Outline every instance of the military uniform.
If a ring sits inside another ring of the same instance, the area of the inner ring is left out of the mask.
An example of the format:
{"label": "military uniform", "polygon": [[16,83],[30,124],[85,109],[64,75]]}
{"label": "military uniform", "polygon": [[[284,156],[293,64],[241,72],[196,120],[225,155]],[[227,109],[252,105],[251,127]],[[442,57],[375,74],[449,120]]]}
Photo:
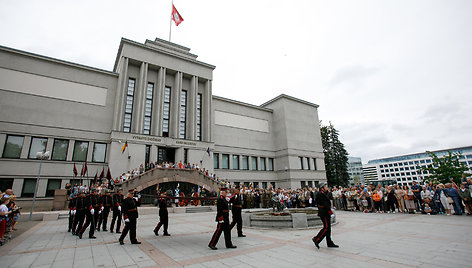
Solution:
{"label": "military uniform", "polygon": [[79,238],[81,239],[83,234],[85,231],[89,226],[90,224],[89,234],[89,238],[91,239],[95,239],[94,233],[96,224],[96,219],[98,219],[98,196],[95,194],[90,194],[84,199],[85,203],[85,222],[84,224],[78,233]]}
{"label": "military uniform", "polygon": [[236,194],[231,197],[229,203],[233,204],[232,205],[231,211],[232,209],[232,217],[233,221],[230,225],[230,231],[236,224],[237,226],[238,237],[245,237],[242,232],[242,216],[241,214],[242,210],[241,199],[240,194]]}
{"label": "military uniform", "polygon": [[158,232],[161,226],[163,226],[164,230],[164,236],[170,236],[170,234],[168,234],[168,218],[167,203],[166,198],[162,197],[160,197],[158,201],[159,207],[159,222],[155,228],[154,231],[155,235],[158,236]]}
{"label": "military uniform", "polygon": [[318,215],[321,219],[323,224],[323,228],[319,232],[312,240],[315,244],[315,245],[319,250],[319,244],[326,236],[327,247],[338,247],[331,239],[331,214],[333,213],[331,209],[331,203],[325,191],[320,190],[317,194],[315,198],[318,205]]}
{"label": "military uniform", "polygon": [[211,240],[208,246],[212,249],[216,251],[216,245],[222,232],[224,232],[225,240],[225,244],[227,248],[236,248],[231,241],[231,234],[229,226],[229,214],[228,203],[225,196],[221,195],[220,196],[217,201],[217,212],[215,221],[217,222],[217,228],[213,235]]}
{"label": "military uniform", "polygon": [[136,200],[128,195],[129,196],[125,199],[123,201],[122,209],[123,217],[125,221],[125,226],[121,235],[119,239],[120,244],[124,244],[123,239],[125,238],[129,230],[130,236],[130,240],[132,244],[141,244],[141,242],[138,242],[136,238],[136,231],[138,214],[137,205],[138,205]]}
{"label": "military uniform", "polygon": [[113,203],[112,196],[111,197],[107,191],[103,196],[102,196],[100,201],[103,207],[103,210],[99,218],[97,229],[100,229],[101,226],[103,231],[107,231],[107,222],[110,211]]}
{"label": "military uniform", "polygon": [[113,214],[111,223],[110,228],[110,232],[114,232],[113,231],[115,224],[116,220],[117,222],[116,229],[116,233],[120,233],[120,230],[122,218],[121,207],[123,200],[123,195],[119,193],[115,193],[112,197],[113,210]]}
{"label": "military uniform", "polygon": [[69,212],[68,230],[68,232],[72,232],[71,231],[73,227],[73,224],[75,216],[75,208],[74,210],[75,205],[75,201],[76,197],[69,199],[69,206],[68,204]]}
{"label": "military uniform", "polygon": [[72,234],[74,235],[78,235],[78,234],[82,228],[85,218],[86,211],[88,207],[88,199],[81,194],[78,197],[74,198],[74,208],[75,212],[73,224],[72,229]]}

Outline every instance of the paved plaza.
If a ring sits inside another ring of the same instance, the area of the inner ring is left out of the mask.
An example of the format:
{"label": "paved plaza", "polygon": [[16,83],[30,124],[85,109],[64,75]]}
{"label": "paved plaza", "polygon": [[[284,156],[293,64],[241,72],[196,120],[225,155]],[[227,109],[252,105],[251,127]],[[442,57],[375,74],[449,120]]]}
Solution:
{"label": "paved plaza", "polygon": [[395,214],[367,214],[356,212],[337,212],[338,224],[333,227],[333,240],[340,245],[339,249],[327,248],[324,240],[319,251],[314,246],[310,238],[320,229],[287,230],[244,229],[247,238],[237,238],[235,228],[232,233],[234,243],[238,249],[225,249],[223,234],[220,239],[217,251],[210,250],[207,246],[215,227],[215,212],[188,214],[170,214],[170,229],[171,237],[154,236],[153,230],[157,220],[157,208],[142,208],[149,215],[141,215],[138,221],[138,238],[142,245],[131,245],[128,237],[122,247],[118,242],[118,234],[107,232],[95,232],[96,240],[88,240],[86,231],[83,240],[66,232],[67,219],[41,222],[0,248],[0,267],[203,267],[393,267],[471,267],[470,258],[472,250],[472,217]]}

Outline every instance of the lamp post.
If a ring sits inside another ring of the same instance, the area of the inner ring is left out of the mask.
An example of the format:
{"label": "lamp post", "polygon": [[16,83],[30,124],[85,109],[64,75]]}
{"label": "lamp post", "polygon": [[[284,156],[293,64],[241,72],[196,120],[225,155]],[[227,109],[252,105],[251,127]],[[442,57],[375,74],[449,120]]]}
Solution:
{"label": "lamp post", "polygon": [[40,162],[38,174],[36,183],[35,188],[32,204],[32,206],[29,217],[29,221],[33,220],[32,219],[32,214],[34,209],[35,201],[37,193],[38,186],[39,184],[41,168],[42,164],[42,160],[47,159],[49,158],[50,154],[50,152],[48,151],[44,153],[40,152],[37,152],[36,157],[36,158],[40,160]]}

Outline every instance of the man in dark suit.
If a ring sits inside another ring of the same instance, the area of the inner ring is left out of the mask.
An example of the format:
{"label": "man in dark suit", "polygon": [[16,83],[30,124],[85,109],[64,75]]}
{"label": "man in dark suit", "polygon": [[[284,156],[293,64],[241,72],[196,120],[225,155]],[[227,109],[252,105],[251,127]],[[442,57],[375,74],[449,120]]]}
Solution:
{"label": "man in dark suit", "polygon": [[234,194],[231,198],[229,202],[230,203],[232,204],[232,209],[231,207],[232,213],[232,217],[233,221],[230,225],[230,231],[236,224],[237,226],[238,237],[245,237],[245,236],[242,231],[242,217],[241,213],[242,211],[242,207],[240,193],[240,188],[238,185],[236,188],[235,186]]}
{"label": "man in dark suit", "polygon": [[138,214],[137,205],[137,201],[133,198],[134,194],[134,190],[130,190],[127,195],[127,198],[123,201],[122,208],[123,217],[125,222],[125,226],[121,235],[118,242],[122,245],[124,244],[124,240],[129,230],[130,236],[130,240],[132,244],[141,244],[141,242],[137,241],[136,236],[136,229]]}
{"label": "man in dark suit", "polygon": [[107,231],[107,222],[109,213],[112,207],[113,201],[109,191],[111,190],[106,189],[104,195],[101,196],[101,202],[103,209],[103,210],[99,218],[98,225],[98,230],[99,230],[101,226],[103,231]]}
{"label": "man in dark suit", "polygon": [[326,236],[327,247],[338,248],[339,246],[335,244],[331,239],[331,215],[334,213],[331,209],[331,204],[330,200],[327,195],[328,189],[326,184],[322,183],[320,185],[320,190],[317,194],[315,198],[318,206],[318,216],[322,219],[323,227],[316,236],[311,239],[319,250],[319,244]]}
{"label": "man in dark suit", "polygon": [[227,188],[220,188],[220,196],[217,201],[217,212],[216,216],[217,228],[213,235],[211,240],[208,246],[213,250],[217,250],[216,245],[222,232],[224,232],[225,240],[225,244],[227,248],[236,248],[236,246],[232,244],[231,239],[231,234],[229,226],[229,212],[228,203],[226,199],[227,192]]}
{"label": "man in dark suit", "polygon": [[112,221],[110,227],[110,232],[113,233],[114,225],[115,227],[115,222],[117,221],[116,229],[116,233],[121,233],[120,230],[122,217],[121,208],[122,203],[124,198],[123,199],[122,190],[118,189],[117,193],[115,193],[112,197],[113,206],[113,210]]}
{"label": "man in dark suit", "polygon": [[164,226],[164,236],[170,236],[170,235],[167,230],[168,228],[168,216],[167,205],[167,201],[165,197],[165,192],[162,192],[158,201],[159,207],[159,216],[160,220],[157,226],[155,227],[154,232],[156,236],[158,236],[158,232],[161,226]]}

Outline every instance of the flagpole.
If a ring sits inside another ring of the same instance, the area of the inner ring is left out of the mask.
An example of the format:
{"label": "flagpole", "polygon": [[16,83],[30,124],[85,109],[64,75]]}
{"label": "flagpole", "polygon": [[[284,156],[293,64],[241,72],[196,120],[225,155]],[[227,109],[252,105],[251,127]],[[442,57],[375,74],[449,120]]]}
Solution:
{"label": "flagpole", "polygon": [[[172,15],[171,15],[170,19],[169,30],[169,42],[171,42],[171,37],[172,21]],[[171,2],[171,14],[172,14],[173,8],[173,0]]]}

